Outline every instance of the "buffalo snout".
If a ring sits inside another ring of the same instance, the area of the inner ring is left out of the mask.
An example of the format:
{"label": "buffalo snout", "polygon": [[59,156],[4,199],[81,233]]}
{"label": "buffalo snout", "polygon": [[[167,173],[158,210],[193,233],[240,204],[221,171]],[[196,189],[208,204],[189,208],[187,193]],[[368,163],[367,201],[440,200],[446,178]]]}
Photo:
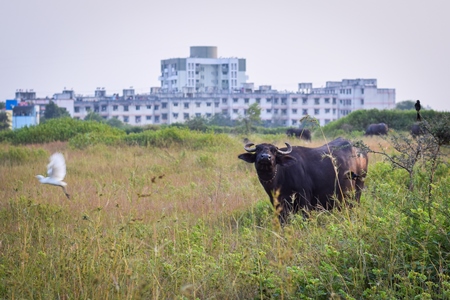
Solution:
{"label": "buffalo snout", "polygon": [[270,153],[261,153],[259,157],[260,160],[268,160],[270,161],[272,157]]}

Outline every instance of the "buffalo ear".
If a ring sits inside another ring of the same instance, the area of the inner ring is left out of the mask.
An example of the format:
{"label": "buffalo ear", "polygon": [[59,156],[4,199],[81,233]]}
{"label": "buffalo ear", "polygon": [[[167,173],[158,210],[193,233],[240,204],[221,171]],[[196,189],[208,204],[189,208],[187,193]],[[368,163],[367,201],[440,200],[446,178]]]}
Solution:
{"label": "buffalo ear", "polygon": [[238,158],[243,160],[249,163],[254,163],[256,159],[256,154],[248,153],[243,153],[245,154],[240,154],[238,157]]}
{"label": "buffalo ear", "polygon": [[289,155],[277,155],[277,164],[281,165],[282,166],[288,166],[293,164],[297,161],[296,158],[293,157]]}

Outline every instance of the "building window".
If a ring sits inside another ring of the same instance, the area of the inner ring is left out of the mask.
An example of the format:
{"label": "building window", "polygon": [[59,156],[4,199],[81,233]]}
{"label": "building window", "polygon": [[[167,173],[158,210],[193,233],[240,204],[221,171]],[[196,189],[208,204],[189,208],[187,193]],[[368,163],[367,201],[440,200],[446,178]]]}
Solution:
{"label": "building window", "polygon": [[124,105],[123,108],[124,111],[129,111],[129,109],[128,105]]}
{"label": "building window", "polygon": [[303,109],[302,111],[302,115],[308,115],[308,110],[307,109]]}
{"label": "building window", "polygon": [[276,104],[278,104],[278,98],[274,98],[274,99],[273,103]]}
{"label": "building window", "polygon": [[85,108],[87,112],[90,112],[91,111],[91,107],[90,106],[86,106]]}
{"label": "building window", "polygon": [[266,102],[268,103],[271,102],[271,98],[266,98]]}
{"label": "building window", "polygon": [[330,123],[330,119],[325,119],[325,124],[326,124]]}
{"label": "building window", "polygon": [[271,109],[267,109],[266,111],[267,113],[271,113],[272,110]]}
{"label": "building window", "polygon": [[210,107],[211,106],[211,102],[207,102],[206,105],[208,107]]}
{"label": "building window", "polygon": [[99,106],[94,106],[94,112],[99,112]]}
{"label": "building window", "polygon": [[258,103],[258,105],[261,101],[261,99],[260,98],[256,98],[256,103]]}
{"label": "building window", "polygon": [[74,112],[77,113],[79,113],[80,109],[80,107],[76,106],[74,108]]}
{"label": "building window", "polygon": [[173,113],[173,118],[176,119],[178,118],[178,113]]}
{"label": "building window", "polygon": [[140,123],[141,121],[141,116],[135,116],[135,123]]}
{"label": "building window", "polygon": [[196,102],[196,107],[200,107],[201,102]]}
{"label": "building window", "polygon": [[325,104],[329,104],[330,102],[330,98],[325,98],[324,101]]}
{"label": "building window", "polygon": [[154,110],[159,110],[159,105],[155,105],[154,108]]}
{"label": "building window", "polygon": [[296,98],[292,98],[292,103],[295,104],[296,104],[298,99]]}
{"label": "building window", "polygon": [[227,98],[222,98],[222,103],[225,104],[227,103]]}
{"label": "building window", "polygon": [[328,108],[326,108],[325,111],[325,113],[330,113],[330,109]]}
{"label": "building window", "polygon": [[164,120],[167,120],[168,118],[168,114],[167,113],[163,113],[161,117],[163,121]]}
{"label": "building window", "polygon": [[286,105],[287,103],[287,98],[281,98],[281,104]]}
{"label": "building window", "polygon": [[292,125],[297,125],[297,120],[293,119],[292,119],[291,123],[292,121]]}
{"label": "building window", "polygon": [[223,115],[227,115],[228,114],[228,110],[226,109],[222,109],[222,113]]}
{"label": "building window", "polygon": [[184,113],[183,116],[184,120],[188,120],[189,118],[189,113]]}
{"label": "building window", "polygon": [[238,109],[233,109],[233,113],[237,114],[238,113]]}
{"label": "building window", "polygon": [[244,115],[247,115],[247,109],[244,109]]}
{"label": "building window", "polygon": [[113,111],[117,111],[118,109],[118,105],[113,105]]}
{"label": "building window", "polygon": [[292,109],[292,114],[297,114],[297,109]]}
{"label": "building window", "polygon": [[215,102],[214,105],[216,108],[219,107],[219,102]]}
{"label": "building window", "polygon": [[364,94],[364,88],[361,88],[361,94]]}
{"label": "building window", "polygon": [[102,105],[101,107],[101,111],[104,112],[107,110],[107,106],[106,105]]}
{"label": "building window", "polygon": [[151,116],[147,115],[146,118],[146,120],[151,120]]}
{"label": "building window", "polygon": [[249,102],[249,98],[245,98],[244,101],[245,104],[248,104]]}
{"label": "building window", "polygon": [[314,109],[314,113],[315,115],[319,115],[320,111],[320,109]]}
{"label": "building window", "polygon": [[315,105],[319,105],[320,103],[320,98],[314,98]]}
{"label": "building window", "polygon": [[238,98],[233,98],[233,103],[238,103]]}
{"label": "building window", "polygon": [[162,102],[161,105],[162,109],[167,108],[167,102]]}
{"label": "building window", "polygon": [[151,109],[151,105],[147,105],[146,107],[147,109]]}
{"label": "building window", "polygon": [[187,102],[184,103],[184,108],[189,108],[189,103]]}
{"label": "building window", "polygon": [[337,114],[336,113],[336,109],[333,108],[333,115]]}
{"label": "building window", "polygon": [[195,113],[196,117],[200,118],[201,117],[201,113]]}
{"label": "building window", "polygon": [[302,98],[302,104],[307,104],[307,100],[309,99],[305,98]]}
{"label": "building window", "polygon": [[154,120],[155,118],[155,123],[159,123],[160,121],[160,117],[159,116],[155,116]]}
{"label": "building window", "polygon": [[129,117],[128,116],[124,116],[123,119],[124,122],[129,122]]}
{"label": "building window", "polygon": [[282,115],[286,115],[287,113],[287,109],[282,109],[281,112]]}
{"label": "building window", "polygon": [[173,102],[173,106],[176,107],[178,106],[178,102]]}
{"label": "building window", "polygon": [[140,110],[140,105],[136,105],[136,110]]}
{"label": "building window", "polygon": [[279,109],[278,111],[278,109],[274,109],[274,114],[278,114]]}
{"label": "building window", "polygon": [[332,100],[332,104],[336,104],[336,98],[333,98]]}
{"label": "building window", "polygon": [[361,99],[361,105],[364,105],[364,99]]}

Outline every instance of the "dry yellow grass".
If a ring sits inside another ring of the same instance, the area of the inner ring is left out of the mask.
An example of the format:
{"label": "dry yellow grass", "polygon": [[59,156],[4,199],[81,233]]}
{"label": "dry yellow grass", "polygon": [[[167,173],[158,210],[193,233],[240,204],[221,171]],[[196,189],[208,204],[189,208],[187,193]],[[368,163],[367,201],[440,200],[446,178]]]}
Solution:
{"label": "dry yellow grass", "polygon": [[[237,159],[237,155],[245,151],[239,141],[225,149],[189,151],[175,147],[168,149],[133,147],[117,147],[96,146],[85,150],[74,150],[69,148],[66,143],[57,143],[26,146],[33,149],[44,149],[50,154],[57,151],[62,152],[66,157],[68,191],[71,196],[71,201],[66,200],[60,188],[41,184],[33,177],[46,171],[47,158],[43,158],[39,160],[11,166],[1,166],[0,179],[2,183],[0,197],[5,200],[23,196],[33,199],[39,203],[59,205],[72,212],[83,213],[98,209],[106,210],[111,218],[118,218],[131,213],[138,219],[144,219],[148,222],[153,222],[164,216],[172,216],[187,213],[195,218],[227,213],[238,210],[266,197],[265,193],[257,180],[253,166]],[[327,140],[317,139],[310,143],[281,135],[271,137],[269,141],[260,136],[250,136],[253,143],[270,142],[282,147],[286,140],[293,145],[302,145],[308,147],[316,147],[324,144]],[[383,138],[364,138],[365,143],[373,149],[389,146]],[[370,164],[377,161],[381,158],[371,155]],[[2,145],[3,150],[9,146]],[[6,205],[4,200],[1,205]]]}

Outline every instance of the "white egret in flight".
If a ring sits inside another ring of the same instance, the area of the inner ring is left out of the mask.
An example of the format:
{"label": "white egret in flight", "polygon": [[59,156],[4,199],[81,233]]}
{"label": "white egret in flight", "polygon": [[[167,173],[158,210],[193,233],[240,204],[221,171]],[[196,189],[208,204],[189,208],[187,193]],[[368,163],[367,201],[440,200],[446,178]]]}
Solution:
{"label": "white egret in flight", "polygon": [[60,153],[54,153],[50,158],[50,162],[47,166],[47,170],[48,178],[41,175],[37,175],[36,177],[40,182],[44,184],[48,184],[58,186],[60,186],[63,190],[68,199],[70,199],[70,195],[67,193],[66,189],[67,183],[63,181],[66,174],[66,166],[64,156]]}

